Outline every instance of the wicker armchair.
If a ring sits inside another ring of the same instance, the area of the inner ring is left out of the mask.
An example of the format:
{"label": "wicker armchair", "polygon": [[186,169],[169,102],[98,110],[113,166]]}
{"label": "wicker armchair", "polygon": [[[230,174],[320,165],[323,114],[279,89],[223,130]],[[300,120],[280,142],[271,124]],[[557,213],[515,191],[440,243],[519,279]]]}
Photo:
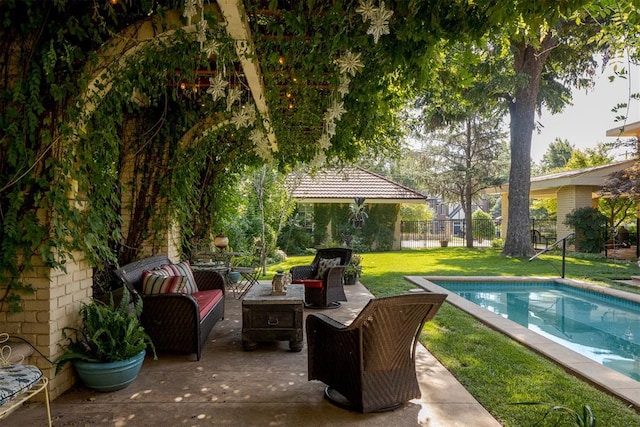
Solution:
{"label": "wicker armchair", "polygon": [[[344,270],[351,260],[352,254],[352,249],[346,248],[323,248],[317,250],[314,260],[310,265],[291,267],[290,272],[292,277],[292,283],[300,283],[305,285],[305,303],[307,307],[316,308],[336,308],[340,305],[339,301],[347,301],[344,290],[343,283]],[[340,258],[338,265],[327,269],[321,278],[317,276],[318,270],[321,260],[326,259],[335,259]]]}
{"label": "wicker armchair", "polygon": [[322,314],[310,314],[306,321],[308,352],[308,380],[320,380],[326,384],[325,397],[336,405],[363,413],[391,410],[421,395],[415,372],[415,347],[425,322],[433,318],[447,295],[442,294],[422,293],[372,299],[348,327]]}

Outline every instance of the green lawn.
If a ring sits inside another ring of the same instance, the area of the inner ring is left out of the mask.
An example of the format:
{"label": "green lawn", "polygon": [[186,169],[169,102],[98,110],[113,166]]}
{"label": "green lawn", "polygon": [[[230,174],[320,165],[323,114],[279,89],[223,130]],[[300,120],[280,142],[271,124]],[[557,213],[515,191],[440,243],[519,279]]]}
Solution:
{"label": "green lawn", "polygon": [[[559,367],[495,331],[488,328],[473,318],[448,304],[444,304],[433,321],[428,323],[421,340],[434,356],[505,426],[577,426],[574,414],[558,411],[544,417],[550,405],[559,405],[581,413],[584,405],[589,405],[595,414],[598,426],[640,426],[640,416],[622,402],[596,389],[566,373]],[[462,248],[440,248],[435,249],[363,254],[363,275],[360,281],[376,296],[394,295],[415,287],[402,278],[409,275],[466,275],[561,276],[561,255],[547,254],[531,262],[526,259],[502,257],[498,251],[489,249],[473,250]],[[614,281],[640,274],[640,269],[635,262],[606,260],[601,257],[578,254],[566,259],[565,277],[636,292],[636,288],[618,284]],[[311,263],[313,256],[293,257],[269,269],[269,278],[279,267],[286,270],[291,266]],[[539,402],[541,405],[529,405],[528,402]]]}

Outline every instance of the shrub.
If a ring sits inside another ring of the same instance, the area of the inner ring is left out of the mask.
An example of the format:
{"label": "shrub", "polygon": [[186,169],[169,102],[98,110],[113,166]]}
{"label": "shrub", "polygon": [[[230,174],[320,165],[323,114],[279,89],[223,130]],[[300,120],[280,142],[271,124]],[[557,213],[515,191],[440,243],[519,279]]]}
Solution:
{"label": "shrub", "polygon": [[473,234],[475,239],[480,243],[484,240],[490,240],[494,238],[496,229],[495,225],[490,215],[479,209],[472,213],[472,217],[474,224]]}
{"label": "shrub", "polygon": [[577,252],[596,253],[601,252],[604,242],[604,231],[607,225],[607,218],[595,208],[589,207],[584,207],[575,209],[567,215],[564,224],[573,227],[576,234],[575,239]]}
{"label": "shrub", "polygon": [[500,238],[494,238],[491,242],[491,247],[495,249],[499,249],[503,248],[504,244],[504,239]]}

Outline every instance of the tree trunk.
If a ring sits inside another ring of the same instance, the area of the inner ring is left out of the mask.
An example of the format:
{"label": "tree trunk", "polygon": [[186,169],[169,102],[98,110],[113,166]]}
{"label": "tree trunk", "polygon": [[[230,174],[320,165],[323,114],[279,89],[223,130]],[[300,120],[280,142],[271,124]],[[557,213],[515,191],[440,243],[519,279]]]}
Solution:
{"label": "tree trunk", "polygon": [[517,86],[514,99],[509,100],[509,107],[511,123],[510,128],[511,167],[509,176],[508,213],[507,234],[503,254],[509,256],[528,256],[533,254],[530,235],[530,215],[529,211],[531,159],[530,159],[532,135],[535,123],[535,111],[538,104],[538,96],[541,74],[550,51],[554,46],[556,42],[549,34],[542,42],[539,49],[534,48],[523,41],[512,44],[516,50],[514,56],[514,70],[518,76],[525,75],[529,83]]}
{"label": "tree trunk", "polygon": [[471,171],[473,166],[472,162],[473,158],[472,150],[473,143],[472,138],[471,120],[467,118],[466,125],[466,167],[464,189],[463,204],[465,216],[466,240],[466,248],[474,248],[473,239],[474,235],[472,214],[473,182],[473,177],[470,171]]}
{"label": "tree trunk", "polygon": [[266,173],[266,166],[263,165],[262,169],[254,175],[254,188],[257,198],[261,228],[261,239],[259,251],[259,257],[260,267],[264,276],[266,273],[266,247],[267,249],[266,238],[265,209],[264,204],[265,191]]}

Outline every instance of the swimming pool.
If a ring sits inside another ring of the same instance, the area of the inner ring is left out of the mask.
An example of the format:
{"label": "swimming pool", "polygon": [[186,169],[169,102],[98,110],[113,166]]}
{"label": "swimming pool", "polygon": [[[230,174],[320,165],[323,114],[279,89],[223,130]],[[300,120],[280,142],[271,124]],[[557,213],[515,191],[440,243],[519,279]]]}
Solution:
{"label": "swimming pool", "polygon": [[434,283],[492,312],[500,315],[589,358],[636,380],[640,380],[640,304],[608,295],[593,292],[554,282],[521,283],[517,282],[479,282],[435,281]]}
{"label": "swimming pool", "polygon": [[473,315],[483,322],[563,366],[567,370],[631,403],[640,409],[640,295],[620,291],[566,279],[515,277],[407,276],[407,280],[430,292],[448,293],[447,302]]}

